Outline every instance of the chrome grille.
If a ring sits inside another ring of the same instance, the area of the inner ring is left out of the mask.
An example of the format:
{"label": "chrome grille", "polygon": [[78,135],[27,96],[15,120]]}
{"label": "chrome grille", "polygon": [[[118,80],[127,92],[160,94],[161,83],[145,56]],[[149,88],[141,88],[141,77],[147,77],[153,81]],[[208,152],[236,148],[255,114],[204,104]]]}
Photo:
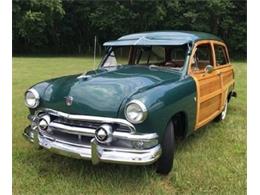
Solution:
{"label": "chrome grille", "polygon": [[80,127],[91,128],[95,129],[99,127],[102,123],[97,123],[86,121],[80,121],[74,120],[63,118],[56,118],[52,121],[60,124],[62,124],[72,126]]}
{"label": "chrome grille", "polygon": [[133,132],[133,128],[131,126],[127,126],[127,120],[126,122],[122,119],[108,120],[111,118],[104,118],[104,122],[102,122],[102,117],[96,117],[99,119],[94,121],[89,119],[96,118],[92,116],[76,115],[72,115],[47,109],[39,111],[36,115],[40,118],[47,114],[50,116],[51,120],[47,131],[39,131],[43,134],[51,139],[55,139],[68,142],[72,144],[82,144],[89,145],[91,140],[95,135],[95,130],[103,124],[110,124],[113,128],[113,132],[124,133],[129,133]]}
{"label": "chrome grille", "polygon": [[[68,119],[61,117],[53,116],[53,118],[54,118],[52,122],[53,122],[57,123],[71,126],[76,127],[88,128],[92,129],[96,129],[104,123],[99,123],[88,121],[82,121],[70,119]],[[114,129],[114,130],[122,132],[129,132],[132,130],[129,127],[117,124],[112,124]]]}

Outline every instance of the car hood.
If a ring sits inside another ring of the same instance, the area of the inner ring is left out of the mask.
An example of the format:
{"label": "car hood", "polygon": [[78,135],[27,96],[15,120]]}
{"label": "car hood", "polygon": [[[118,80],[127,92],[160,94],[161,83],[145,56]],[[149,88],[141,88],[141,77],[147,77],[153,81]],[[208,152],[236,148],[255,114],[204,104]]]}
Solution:
{"label": "car hood", "polygon": [[[134,94],[158,85],[169,80],[175,81],[180,79],[180,73],[172,71],[155,68],[151,68],[143,66],[131,65],[126,65],[124,66],[115,67],[107,69],[100,69],[88,72],[84,77],[80,77],[80,75],[72,75],[46,81],[39,84],[39,86],[46,86],[44,92],[40,93],[41,97],[41,107],[54,109],[60,111],[73,114],[80,114],[113,117],[118,117],[118,112],[122,103]],[[72,97],[73,101],[71,106],[66,105],[65,99],[69,96]]]}

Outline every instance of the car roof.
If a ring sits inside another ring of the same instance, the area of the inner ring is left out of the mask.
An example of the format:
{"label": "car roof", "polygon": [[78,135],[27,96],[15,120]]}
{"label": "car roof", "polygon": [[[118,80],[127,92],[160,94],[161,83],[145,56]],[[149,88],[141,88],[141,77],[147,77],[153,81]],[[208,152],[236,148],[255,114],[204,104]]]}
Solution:
{"label": "car roof", "polygon": [[213,40],[222,41],[222,39],[212,34],[202,32],[188,31],[159,31],[155,32],[147,32],[131,34],[123,36],[116,40],[106,42],[102,45],[107,46],[118,46],[137,45],[181,45],[189,43],[193,43],[198,41],[201,40]]}

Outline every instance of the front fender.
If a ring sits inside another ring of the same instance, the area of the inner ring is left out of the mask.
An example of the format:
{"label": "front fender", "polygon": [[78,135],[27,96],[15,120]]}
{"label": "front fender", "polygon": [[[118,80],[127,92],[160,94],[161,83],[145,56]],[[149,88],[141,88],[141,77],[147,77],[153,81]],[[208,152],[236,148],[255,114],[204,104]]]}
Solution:
{"label": "front fender", "polygon": [[[188,135],[194,128],[196,120],[196,102],[194,97],[196,97],[196,85],[193,79],[189,76],[174,82],[169,81],[155,87],[134,95],[130,98],[127,102],[133,99],[137,99],[143,102],[146,106],[148,110],[148,117],[143,123],[135,125],[137,132],[147,133],[156,132],[159,136],[161,141],[165,129],[167,124],[176,113],[181,112],[185,113],[186,118],[185,123],[185,130]],[[124,106],[121,106],[119,117],[121,118],[125,118],[124,113]]]}

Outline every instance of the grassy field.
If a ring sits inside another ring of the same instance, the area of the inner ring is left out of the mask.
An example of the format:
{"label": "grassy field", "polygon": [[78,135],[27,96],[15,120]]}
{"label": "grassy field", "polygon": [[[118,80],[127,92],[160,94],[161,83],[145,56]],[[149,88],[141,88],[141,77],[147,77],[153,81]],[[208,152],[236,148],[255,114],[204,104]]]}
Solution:
{"label": "grassy field", "polygon": [[28,58],[18,57],[13,59],[13,194],[20,194],[135,194],[235,194],[246,194],[246,64],[243,62],[234,62],[236,74],[236,90],[238,94],[238,98],[234,99],[229,105],[227,118],[224,122],[218,123],[213,122],[199,130],[191,136],[178,144],[174,164],[174,170],[167,176],[162,176],[155,174],[153,166],[140,167],[136,166],[128,166],[109,164],[101,164],[97,166],[93,166],[90,162],[81,160],[72,159],[52,154],[44,150],[38,150],[24,140],[22,133],[25,126],[29,124],[26,118],[28,113],[27,109],[24,105],[23,94],[26,89],[37,82],[47,79],[64,75],[79,73],[92,68],[92,60],[87,58],[62,57]]}

